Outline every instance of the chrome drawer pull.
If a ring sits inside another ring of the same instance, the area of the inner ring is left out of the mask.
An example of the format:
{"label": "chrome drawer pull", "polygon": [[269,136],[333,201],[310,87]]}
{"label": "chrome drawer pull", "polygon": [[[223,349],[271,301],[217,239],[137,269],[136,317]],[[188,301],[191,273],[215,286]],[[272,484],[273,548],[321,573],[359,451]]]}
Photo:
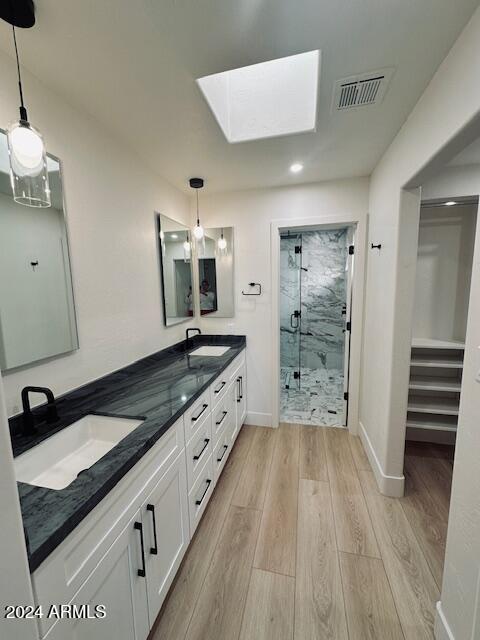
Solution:
{"label": "chrome drawer pull", "polygon": [[204,445],[199,454],[193,456],[193,459],[194,461],[199,460],[206,449],[210,441],[208,438],[204,440]]}
{"label": "chrome drawer pull", "polygon": [[210,480],[212,479],[207,479],[206,482],[206,487],[204,492],[200,500],[196,500],[196,505],[199,506],[201,505],[209,489],[209,487],[212,481]]}

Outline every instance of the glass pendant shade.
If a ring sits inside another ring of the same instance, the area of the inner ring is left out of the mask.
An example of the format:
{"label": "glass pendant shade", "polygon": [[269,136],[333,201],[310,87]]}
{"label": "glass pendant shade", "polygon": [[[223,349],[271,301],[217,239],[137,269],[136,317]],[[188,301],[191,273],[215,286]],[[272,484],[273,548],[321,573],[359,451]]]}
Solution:
{"label": "glass pendant shade", "polygon": [[201,226],[199,222],[196,223],[198,224],[194,227],[193,232],[195,238],[199,241],[203,239],[204,235],[204,230],[202,226]]}
{"label": "glass pendant shade", "polygon": [[16,203],[33,207],[51,207],[51,196],[48,175],[46,150],[41,134],[26,121],[21,120],[11,124],[7,131],[7,136],[10,165],[10,173],[13,196]]}
{"label": "glass pendant shade", "polygon": [[223,253],[226,252],[227,246],[227,242],[222,233],[222,234],[218,241],[218,247],[219,251]]}

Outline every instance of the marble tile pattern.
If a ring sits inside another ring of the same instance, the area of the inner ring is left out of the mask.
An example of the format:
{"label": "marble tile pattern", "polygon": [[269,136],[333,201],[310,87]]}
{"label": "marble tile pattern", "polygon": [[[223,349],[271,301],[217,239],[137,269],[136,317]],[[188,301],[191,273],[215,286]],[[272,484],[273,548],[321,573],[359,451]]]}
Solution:
{"label": "marble tile pattern", "polygon": [[[306,372],[301,384],[304,390],[297,394],[290,390],[290,408],[282,388],[282,417],[297,415],[301,408],[303,418],[315,408],[314,416],[320,418],[314,424],[332,424],[332,417],[327,410],[336,410],[339,397],[343,405],[344,336],[345,318],[342,311],[346,302],[347,284],[346,266],[348,253],[346,228],[332,230],[311,231],[281,239],[280,282],[281,367],[300,369]],[[298,329],[291,326],[291,314],[296,309],[302,310]],[[301,246],[303,252],[295,254],[295,246]],[[314,392],[310,393],[309,388],[317,388]],[[320,397],[322,406],[318,405]]]}
{"label": "marble tile pattern", "polygon": [[[314,369],[302,368],[300,385],[293,377],[294,367],[282,367],[281,374],[280,412],[282,422],[296,423],[300,424],[324,426],[344,426],[346,422],[345,409],[345,401],[343,397],[343,371],[336,369]],[[286,380],[289,380],[289,389],[286,388]]]}
{"label": "marble tile pattern", "polygon": [[[40,407],[34,410],[39,422],[37,435],[33,438],[21,436],[22,420],[20,415],[10,419],[10,426],[14,456],[18,455],[89,413],[137,418],[145,421],[102,458],[64,489],[55,490],[18,483],[30,568],[32,573],[42,562],[172,425],[197,398],[246,346],[246,336],[213,336],[201,335],[163,350],[69,393],[57,400],[59,420],[54,426],[40,422],[44,409]],[[217,344],[231,347],[222,357],[190,357],[188,352],[202,344]]]}

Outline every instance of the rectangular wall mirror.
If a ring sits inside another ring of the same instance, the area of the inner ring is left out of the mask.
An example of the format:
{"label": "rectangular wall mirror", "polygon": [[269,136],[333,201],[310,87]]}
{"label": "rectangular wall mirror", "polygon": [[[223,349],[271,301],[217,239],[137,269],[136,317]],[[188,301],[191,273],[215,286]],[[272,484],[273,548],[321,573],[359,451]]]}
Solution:
{"label": "rectangular wall mirror", "polygon": [[78,341],[63,194],[61,167],[59,160],[48,154],[47,162],[52,205],[48,208],[34,208],[14,203],[9,172],[9,159],[5,132],[0,131],[0,367],[5,371],[78,349]]}
{"label": "rectangular wall mirror", "polygon": [[204,242],[197,244],[199,279],[199,302],[201,315],[207,315],[215,317],[234,317],[233,244],[233,226],[223,228],[205,228]]}
{"label": "rectangular wall mirror", "polygon": [[156,224],[162,291],[161,290],[164,321],[165,326],[171,326],[185,321],[194,316],[193,282],[190,235],[188,227],[161,214],[156,214]]}

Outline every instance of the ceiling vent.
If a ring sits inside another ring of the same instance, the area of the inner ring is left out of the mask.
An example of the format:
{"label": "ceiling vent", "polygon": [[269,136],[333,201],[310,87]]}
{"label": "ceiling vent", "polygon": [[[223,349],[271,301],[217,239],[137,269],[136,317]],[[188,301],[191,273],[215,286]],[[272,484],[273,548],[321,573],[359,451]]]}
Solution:
{"label": "ceiling vent", "polygon": [[332,108],[332,111],[349,109],[379,104],[383,99],[394,71],[394,68],[385,68],[376,71],[364,73],[339,80],[335,83]]}

